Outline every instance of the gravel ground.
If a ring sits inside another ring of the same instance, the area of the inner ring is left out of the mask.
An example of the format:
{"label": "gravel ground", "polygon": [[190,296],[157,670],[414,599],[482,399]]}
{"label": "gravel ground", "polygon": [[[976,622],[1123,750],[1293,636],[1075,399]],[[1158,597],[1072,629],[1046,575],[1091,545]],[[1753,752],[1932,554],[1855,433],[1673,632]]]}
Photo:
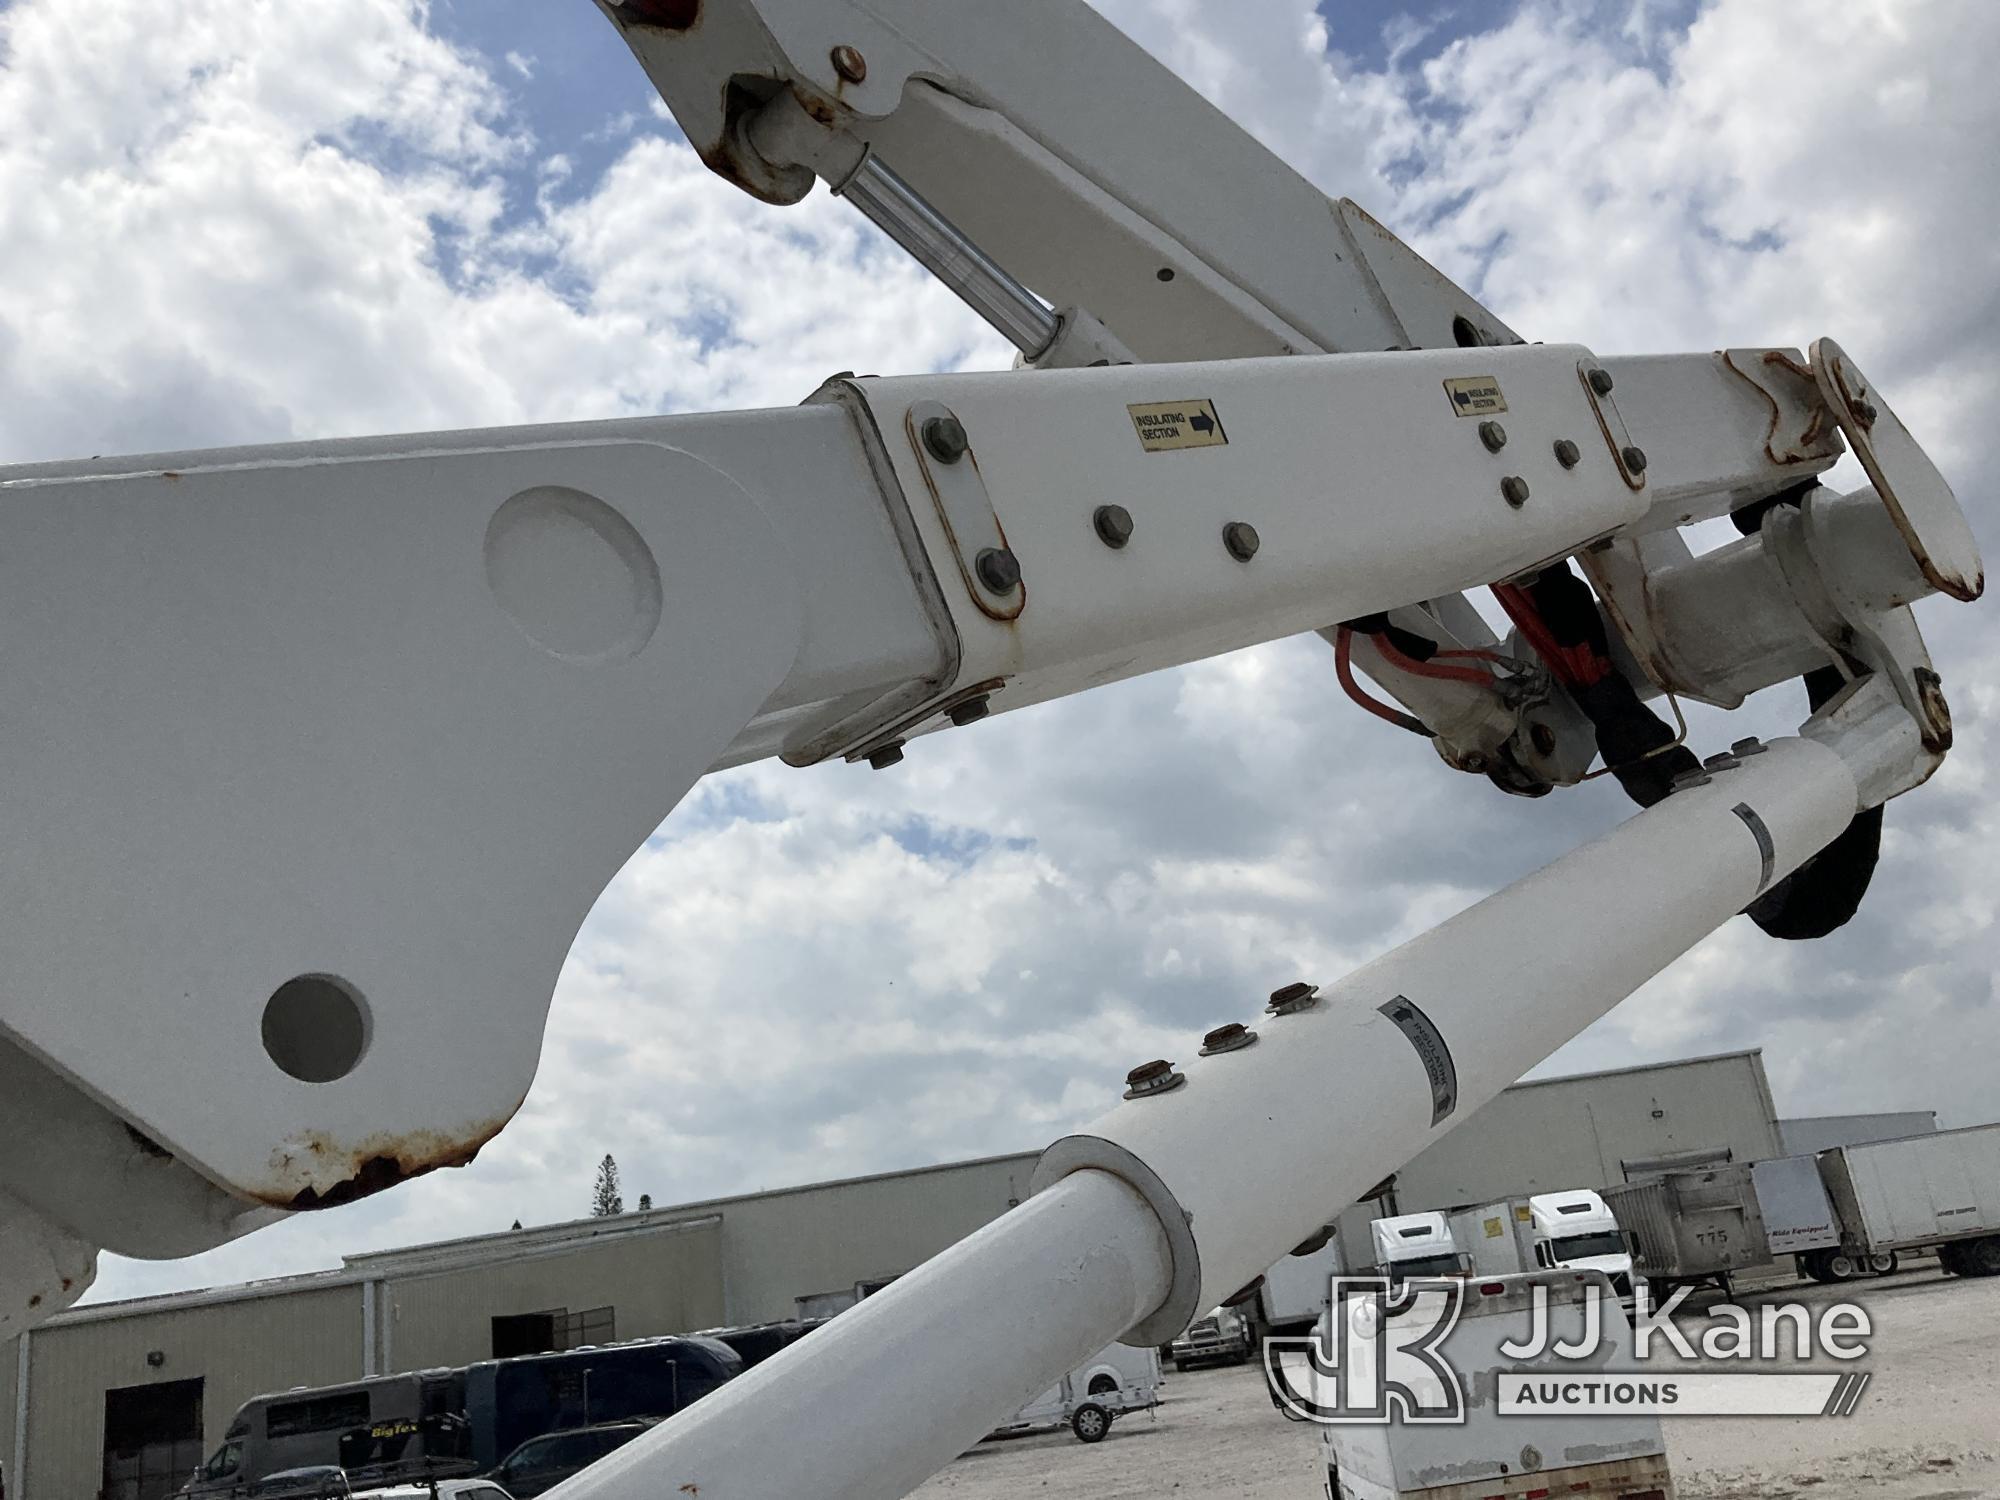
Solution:
{"label": "gravel ground", "polygon": [[[1740,1291],[1745,1306],[1768,1300],[1822,1304],[1845,1297],[1868,1306],[1875,1326],[1870,1355],[1856,1364],[1875,1376],[1859,1408],[1849,1418],[1674,1418],[1664,1424],[1677,1487],[1685,1500],[2000,1500],[2000,1279],[1965,1281],[1927,1267],[1844,1289],[1786,1283]],[[1085,1446],[1065,1432],[983,1443],[915,1493],[927,1500],[1013,1500],[1043,1494],[1122,1500],[1182,1493],[1262,1500],[1313,1500],[1324,1493],[1317,1431],[1283,1421],[1274,1413],[1254,1366],[1169,1376],[1157,1414],[1123,1418],[1101,1444]]]}

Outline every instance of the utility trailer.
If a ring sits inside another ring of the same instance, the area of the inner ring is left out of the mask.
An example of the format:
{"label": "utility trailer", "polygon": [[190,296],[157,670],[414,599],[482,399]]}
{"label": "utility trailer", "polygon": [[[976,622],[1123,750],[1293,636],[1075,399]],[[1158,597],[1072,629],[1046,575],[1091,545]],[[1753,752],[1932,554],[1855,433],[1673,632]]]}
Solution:
{"label": "utility trailer", "polygon": [[2000,1275],[2000,1123],[1830,1149],[1818,1155],[1818,1170],[1839,1221],[1842,1249],[1852,1257],[1882,1257],[1919,1249],[1936,1248],[1941,1266],[1950,1274],[1974,1276]]}
{"label": "utility trailer", "polygon": [[1063,1379],[1035,1398],[993,1432],[992,1437],[1006,1437],[1068,1426],[1079,1440],[1088,1444],[1103,1440],[1116,1417],[1138,1411],[1151,1411],[1158,1405],[1161,1371],[1158,1351],[1114,1342],[1064,1375]]}
{"label": "utility trailer", "polygon": [[1603,1193],[1631,1249],[1633,1275],[1645,1278],[1658,1296],[1671,1286],[1711,1282],[1727,1291],[1733,1273],[1769,1263],[1771,1256],[1750,1165],[1737,1164],[1669,1174],[1649,1181],[1607,1187]]}

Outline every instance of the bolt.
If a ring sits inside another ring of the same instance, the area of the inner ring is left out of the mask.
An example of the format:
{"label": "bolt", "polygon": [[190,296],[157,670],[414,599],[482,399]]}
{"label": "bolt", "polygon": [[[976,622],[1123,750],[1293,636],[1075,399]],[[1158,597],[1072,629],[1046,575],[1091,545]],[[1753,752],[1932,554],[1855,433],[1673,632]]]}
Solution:
{"label": "bolt", "polygon": [[836,74],[843,80],[850,83],[860,83],[867,77],[867,64],[862,54],[851,45],[842,44],[834,47],[830,55]]}
{"label": "bolt", "polygon": [[924,447],[938,461],[945,464],[956,464],[965,454],[969,445],[963,426],[955,416],[946,414],[928,417],[921,425],[920,434]]}
{"label": "bolt", "polygon": [[1017,558],[1008,548],[984,548],[975,557],[975,571],[981,583],[992,592],[1002,594],[1009,593],[1020,585],[1021,569]]}
{"label": "bolt", "polygon": [[1130,512],[1124,506],[1113,504],[1099,505],[1093,513],[1092,524],[1099,538],[1106,546],[1115,550],[1125,548],[1133,533],[1134,525]]}
{"label": "bolt", "polygon": [[984,693],[953,705],[947,712],[948,719],[955,727],[965,727],[987,717],[990,712],[990,697]]}
{"label": "bolt", "polygon": [[1635,475],[1645,472],[1649,461],[1643,450],[1635,446],[1627,446],[1621,449],[1621,459],[1628,471]]}
{"label": "bolt", "polygon": [[1588,382],[1593,392],[1599,396],[1609,395],[1614,388],[1613,378],[1608,370],[1598,367],[1591,370],[1588,375]]}
{"label": "bolt", "polygon": [[1491,452],[1497,453],[1506,445],[1507,435],[1504,428],[1499,422],[1488,419],[1478,423],[1478,435],[1486,448]]}
{"label": "bolt", "polygon": [[1861,397],[1851,404],[1851,409],[1859,424],[1864,430],[1871,429],[1879,418],[1879,410],[1875,405]]}
{"label": "bolt", "polygon": [[1507,476],[1501,482],[1500,491],[1503,498],[1512,507],[1519,508],[1527,502],[1530,492],[1526,480],[1519,476]]}
{"label": "bolt", "polygon": [[1558,462],[1565,470],[1572,469],[1580,462],[1581,454],[1580,449],[1574,441],[1564,438],[1554,442],[1554,454]]}
{"label": "bolt", "polygon": [[1260,537],[1254,526],[1247,522],[1231,521],[1226,524],[1222,531],[1223,542],[1230,555],[1240,561],[1247,562],[1255,556],[1260,546]]}
{"label": "bolt", "polygon": [[897,739],[886,743],[870,751],[867,756],[867,764],[875,771],[885,770],[901,762],[904,758],[904,740]]}
{"label": "bolt", "polygon": [[1530,727],[1530,737],[1532,745],[1538,754],[1546,757],[1554,754],[1557,747],[1557,737],[1555,732],[1547,723],[1535,722]]}
{"label": "bolt", "polygon": [[1163,1059],[1155,1059],[1130,1070],[1126,1077],[1127,1088],[1124,1093],[1126,1100],[1169,1091],[1185,1083],[1185,1076],[1174,1069],[1171,1063]]}
{"label": "bolt", "polygon": [[1317,1003],[1318,986],[1303,981],[1290,984],[1271,993],[1266,1009],[1272,1015],[1287,1015],[1306,1009]]}
{"label": "bolt", "polygon": [[1204,1034],[1200,1055],[1205,1056],[1239,1050],[1256,1042],[1259,1034],[1238,1023],[1231,1022]]}
{"label": "bolt", "polygon": [[1464,754],[1460,759],[1458,763],[1461,769],[1472,774],[1483,774],[1487,769],[1487,758],[1482,752],[1472,751]]}

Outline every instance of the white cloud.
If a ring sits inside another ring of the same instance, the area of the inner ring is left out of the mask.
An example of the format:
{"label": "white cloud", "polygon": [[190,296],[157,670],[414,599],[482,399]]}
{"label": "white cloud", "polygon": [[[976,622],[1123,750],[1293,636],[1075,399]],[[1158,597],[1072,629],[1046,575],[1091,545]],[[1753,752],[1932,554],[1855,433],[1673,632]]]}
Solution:
{"label": "white cloud", "polygon": [[[619,1154],[630,1197],[675,1198],[1039,1144],[1110,1102],[1125,1068],[1254,1010],[1265,990],[1294,977],[1332,978],[1625,814],[1611,788],[1519,804],[1345,707],[1322,645],[1307,639],[1212,662],[920,742],[894,773],[753,766],[700,793],[607,891],[562,974],[542,1074],[519,1120],[471,1167],[175,1267],[110,1266],[99,1295],[318,1263],[330,1244],[356,1248],[580,1213],[598,1155]],[[589,140],[533,140],[490,66],[442,41],[400,0],[278,11],[205,0],[174,8],[104,0],[84,33],[54,0],[19,0],[0,20],[0,456],[13,458],[795,401],[836,369],[907,371],[1004,362],[999,342],[823,193],[792,211],[766,210],[709,176],[657,119],[622,122],[626,146],[599,176],[578,180]],[[1108,0],[1104,8],[1330,191],[1357,196],[1532,337],[1580,338],[1610,352],[1839,336],[1882,383],[1991,526],[1981,480],[1993,461],[1996,170],[1981,144],[2000,135],[2000,101],[1977,70],[2000,39],[2000,13],[1967,0],[1901,7],[1712,0],[1684,34],[1635,6],[1532,1],[1442,48],[1401,34],[1388,73],[1356,73],[1305,0],[1244,0],[1229,28],[1139,23],[1196,15],[1192,0]],[[1936,1106],[1963,1120],[2000,1114],[1987,1060],[1998,1047],[1987,767],[2000,685],[1976,615],[1929,610],[1965,744],[1936,784],[1894,808],[1877,894],[1854,927],[1824,944],[1787,949],[1737,923],[1563,1054],[1571,1066],[1613,1064],[1762,1041],[1782,1105],[1801,1111]]]}

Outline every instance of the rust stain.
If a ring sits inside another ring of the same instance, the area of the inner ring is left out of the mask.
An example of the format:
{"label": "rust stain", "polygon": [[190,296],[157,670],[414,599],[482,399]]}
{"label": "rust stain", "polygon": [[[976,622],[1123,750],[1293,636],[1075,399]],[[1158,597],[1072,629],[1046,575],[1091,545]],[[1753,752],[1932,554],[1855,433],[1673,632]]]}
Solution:
{"label": "rust stain", "polygon": [[27,1303],[27,1308],[32,1309],[38,1307],[44,1299],[41,1293],[35,1293],[30,1296]]}
{"label": "rust stain", "polygon": [[804,88],[794,81],[789,90],[802,109],[815,121],[829,128],[838,128],[839,118],[835,105],[813,90]]}
{"label": "rust stain", "polygon": [[271,1206],[303,1212],[351,1203],[437,1169],[468,1165],[519,1109],[519,1100],[512,1110],[457,1137],[431,1131],[375,1136],[346,1147],[316,1133],[279,1147],[273,1154],[274,1179],[281,1184],[306,1174],[319,1179],[326,1167],[337,1164],[342,1174],[329,1187],[304,1186],[288,1193],[281,1188],[252,1196]]}
{"label": "rust stain", "polygon": [[1805,428],[1790,445],[1781,449],[1778,436],[1784,413],[1777,399],[1763,384],[1737,365],[1728,351],[1722,351],[1723,366],[1756,391],[1770,409],[1764,452],[1769,462],[1780,467],[1789,467],[1825,456],[1828,428],[1834,416],[1820,398],[1813,372],[1781,350],[1766,350],[1761,357],[1761,363],[1770,368],[1784,371],[1802,382],[1811,405],[1811,414]]}
{"label": "rust stain", "polygon": [[184,475],[178,471],[162,471],[161,477],[169,481],[179,481]]}

